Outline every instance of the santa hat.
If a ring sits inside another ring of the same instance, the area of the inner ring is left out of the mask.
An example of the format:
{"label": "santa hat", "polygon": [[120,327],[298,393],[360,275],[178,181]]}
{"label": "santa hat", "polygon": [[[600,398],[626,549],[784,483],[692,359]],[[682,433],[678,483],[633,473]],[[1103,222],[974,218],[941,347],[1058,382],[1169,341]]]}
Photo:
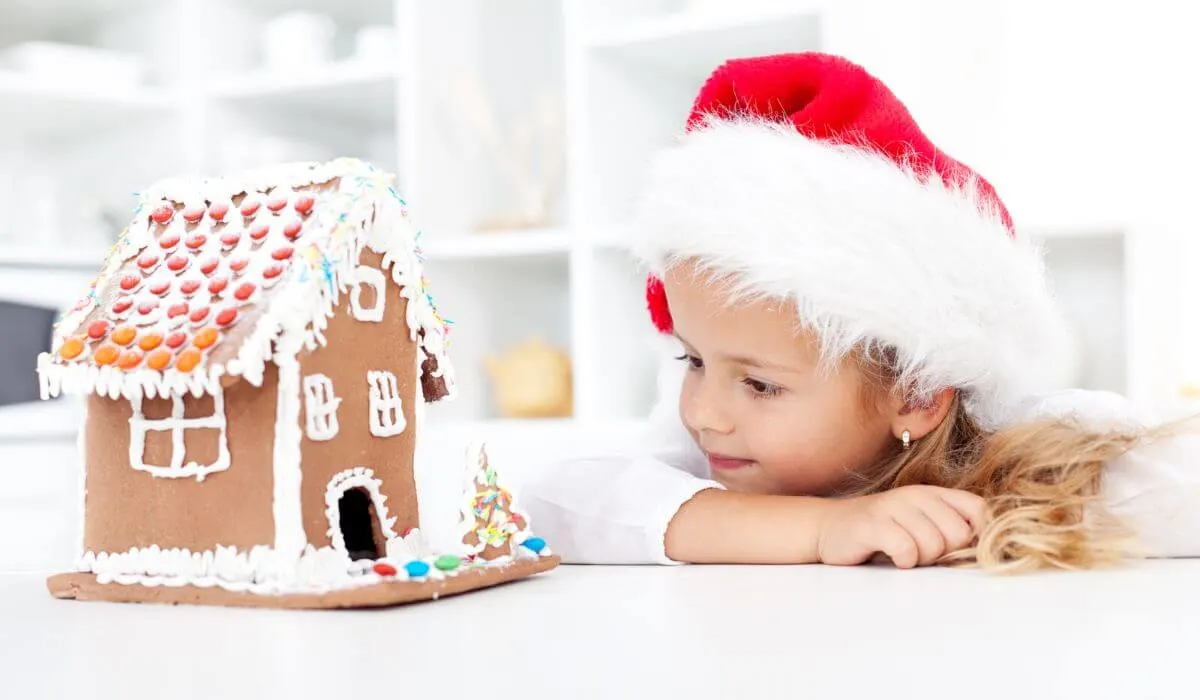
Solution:
{"label": "santa hat", "polygon": [[800,325],[818,336],[825,361],[837,360],[856,348],[893,353],[901,384],[918,400],[946,387],[960,388],[968,413],[986,429],[1009,423],[1023,398],[1045,389],[1067,354],[1066,328],[1047,287],[1039,249],[1015,234],[1010,216],[989,182],[936,147],[919,128],[906,108],[884,84],[848,60],[815,52],[733,60],[718,67],[701,89],[679,143],[659,155],[652,166],[635,219],[633,251],[650,269],[646,298],[657,329],[668,334],[673,326],[661,280],[667,269],[691,258],[724,284],[731,303],[760,297],[796,301]]}

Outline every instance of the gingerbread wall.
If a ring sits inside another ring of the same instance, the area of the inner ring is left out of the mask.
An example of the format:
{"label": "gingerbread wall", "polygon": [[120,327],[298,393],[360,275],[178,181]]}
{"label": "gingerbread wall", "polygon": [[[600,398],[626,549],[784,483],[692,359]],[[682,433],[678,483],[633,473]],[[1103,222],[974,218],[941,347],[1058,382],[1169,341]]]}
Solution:
{"label": "gingerbread wall", "polygon": [[[97,552],[119,552],[135,547],[185,548],[198,552],[219,545],[248,550],[256,545],[274,544],[272,458],[274,445],[277,372],[270,364],[261,388],[239,380],[225,390],[224,397],[230,465],[227,470],[208,474],[202,482],[193,477],[168,478],[133,469],[129,454],[131,405],[127,400],[89,396],[86,429],[85,549]],[[215,433],[185,432],[185,455],[210,462],[216,446]],[[148,433],[143,459],[149,464],[169,464],[170,439],[167,434]],[[211,397],[185,398],[185,415],[192,416],[211,411]],[[143,404],[146,417],[159,418],[168,409],[167,400],[159,399]]]}
{"label": "gingerbread wall", "polygon": [[[391,279],[389,270],[385,275],[385,306],[382,322],[360,322],[351,313],[349,294],[343,295],[340,304],[325,333],[329,344],[301,357],[301,379],[312,374],[323,374],[332,381],[334,393],[341,401],[337,414],[339,429],[335,438],[327,441],[314,441],[305,433],[302,439],[302,514],[308,542],[317,547],[332,546],[326,512],[326,493],[329,482],[337,473],[357,467],[369,467],[382,482],[381,493],[387,497],[385,505],[389,516],[398,518],[394,529],[399,533],[418,524],[418,509],[413,471],[415,441],[416,345],[411,340],[406,318],[407,302]],[[407,428],[394,437],[375,437],[369,430],[369,396],[368,371],[388,370],[396,375]],[[378,268],[383,257],[365,249],[360,259],[363,264]],[[307,420],[306,408],[302,405],[300,416],[302,429]],[[370,295],[364,295],[364,302],[371,301]]]}

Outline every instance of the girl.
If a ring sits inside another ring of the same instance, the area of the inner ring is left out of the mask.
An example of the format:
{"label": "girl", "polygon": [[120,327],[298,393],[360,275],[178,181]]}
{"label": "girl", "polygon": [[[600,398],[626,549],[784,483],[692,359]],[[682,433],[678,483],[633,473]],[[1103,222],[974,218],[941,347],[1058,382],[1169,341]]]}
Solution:
{"label": "girl", "polygon": [[1151,426],[1118,396],[1094,392],[1038,393],[1065,356],[1065,330],[1046,285],[1037,250],[1016,236],[1008,213],[990,183],[932,145],[894,94],[860,67],[838,57],[809,53],[729,61],[714,72],[696,99],[685,136],[654,164],[636,223],[633,250],[651,270],[646,292],[653,323],[681,346],[677,412],[657,410],[646,442],[606,455],[549,465],[524,486],[528,513],[567,561],[591,563],[863,563],[882,553],[900,567],[969,560],[1004,570],[1092,567],[1132,554],[1200,556],[1200,473],[1192,466],[1200,441]]}

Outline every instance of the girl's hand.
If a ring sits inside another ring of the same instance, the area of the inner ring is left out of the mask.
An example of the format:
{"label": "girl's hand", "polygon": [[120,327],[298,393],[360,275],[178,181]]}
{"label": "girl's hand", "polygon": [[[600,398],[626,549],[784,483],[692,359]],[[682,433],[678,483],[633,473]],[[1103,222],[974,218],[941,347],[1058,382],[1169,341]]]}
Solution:
{"label": "girl's hand", "polygon": [[968,492],[932,486],[913,485],[867,496],[831,502],[818,528],[817,556],[822,563],[838,565],[856,565],[867,561],[879,552],[889,556],[898,568],[932,564],[945,554],[969,545],[977,536],[986,516],[984,499]]}

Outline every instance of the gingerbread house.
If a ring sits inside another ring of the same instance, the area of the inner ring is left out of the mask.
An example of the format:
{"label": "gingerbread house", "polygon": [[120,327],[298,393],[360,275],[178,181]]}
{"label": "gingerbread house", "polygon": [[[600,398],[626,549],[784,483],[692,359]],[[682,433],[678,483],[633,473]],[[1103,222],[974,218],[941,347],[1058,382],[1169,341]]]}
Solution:
{"label": "gingerbread house", "polygon": [[85,296],[58,322],[52,351],[38,358],[42,395],[85,394],[86,420],[79,437],[83,464],[84,524],[77,571],[50,578],[51,593],[66,598],[317,607],[382,605],[431,598],[519,578],[552,568],[558,560],[528,526],[479,446],[466,456],[460,541],[446,551],[434,551],[422,535],[414,464],[425,404],[454,396],[454,374],[446,353],[447,328],[426,289],[415,227],[389,176],[358,160],[283,165],[225,178],[164,180],[141,195],[135,214]]}

